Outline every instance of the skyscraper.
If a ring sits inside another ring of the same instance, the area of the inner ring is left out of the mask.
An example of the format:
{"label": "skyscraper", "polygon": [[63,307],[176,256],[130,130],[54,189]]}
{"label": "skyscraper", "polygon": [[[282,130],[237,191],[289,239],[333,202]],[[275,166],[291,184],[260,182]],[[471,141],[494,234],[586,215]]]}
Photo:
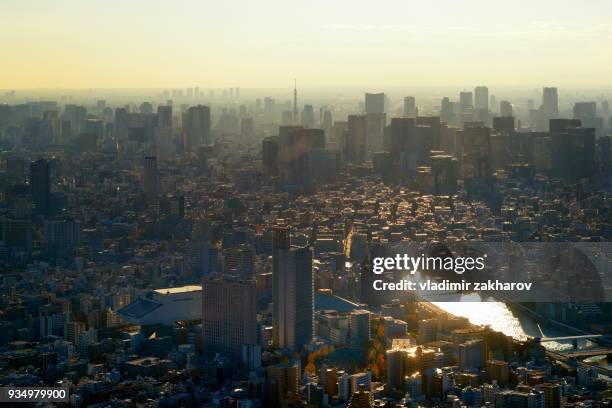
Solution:
{"label": "skyscraper", "polygon": [[454,107],[454,103],[450,101],[449,97],[444,97],[441,101],[440,113],[440,117],[441,121],[448,123],[454,123],[455,119]]}
{"label": "skyscraper", "polygon": [[412,118],[392,118],[390,128],[390,144],[389,149],[391,153],[394,166],[401,168],[403,167],[401,163],[407,161],[407,155],[411,155],[414,156],[414,162],[416,166],[416,152],[407,152],[407,148],[409,140],[414,139],[414,135],[416,134],[416,121]]}
{"label": "skyscraper", "polygon": [[185,147],[190,150],[197,148],[201,144],[211,144],[211,120],[209,107],[201,105],[189,107],[183,116],[183,134]]}
{"label": "skyscraper", "polygon": [[146,156],[144,162],[144,170],[143,185],[143,189],[145,196],[149,199],[153,199],[157,198],[158,194],[158,182],[157,159],[155,156]]}
{"label": "skyscraper", "polygon": [[309,128],[313,128],[315,120],[314,115],[314,109],[312,105],[307,104],[306,106],[305,104],[301,115],[301,123],[304,127]]}
{"label": "skyscraper", "polygon": [[307,155],[309,148],[325,148],[325,135],[323,129],[303,129],[302,127],[290,126],[281,126],[279,129],[279,164],[281,179],[284,185],[298,185],[305,182],[307,175]]}
{"label": "skyscraper", "polygon": [[385,113],[385,93],[365,93],[365,113]]}
{"label": "skyscraper", "polygon": [[573,111],[573,115],[574,119],[580,119],[583,123],[588,120],[596,117],[597,115],[596,102],[578,102],[574,104]]}
{"label": "skyscraper", "polygon": [[159,127],[172,127],[172,106],[168,105],[160,105],[157,109],[158,122],[157,125]]}
{"label": "skyscraper", "polygon": [[269,177],[278,175],[279,169],[279,136],[270,136],[272,137],[265,138],[262,142],[262,152],[263,170],[264,176]]}
{"label": "skyscraper", "polygon": [[314,334],[314,294],[313,290],[314,282],[312,267],[312,250],[308,247],[291,247],[288,227],[275,227],[273,231],[273,341],[275,346],[296,351],[301,350],[304,345],[310,343]]}
{"label": "skyscraper", "polygon": [[558,95],[556,87],[543,87],[542,111],[543,119],[546,123],[550,119],[558,118],[559,114],[558,109]]}
{"label": "skyscraper", "polygon": [[367,146],[367,115],[348,115],[348,128],[345,143],[345,159],[353,163],[358,164],[362,163],[366,160]]}
{"label": "skyscraper", "polygon": [[383,150],[383,145],[384,129],[386,125],[386,113],[366,113],[366,147],[368,152],[372,152],[379,151]]}
{"label": "skyscraper", "polygon": [[460,109],[462,113],[470,111],[474,108],[473,101],[473,96],[472,92],[464,91],[460,93]]}
{"label": "skyscraper", "polygon": [[476,110],[488,110],[489,104],[488,88],[485,86],[477,86],[474,91],[475,99],[475,106],[474,106]]}
{"label": "skyscraper", "polygon": [[34,213],[45,217],[49,215],[50,209],[50,165],[48,161],[44,159],[40,159],[30,164],[30,184],[32,201]]}
{"label": "skyscraper", "polygon": [[513,109],[511,103],[507,101],[504,100],[500,102],[500,117],[509,117],[513,116]]}
{"label": "skyscraper", "polygon": [[416,107],[415,98],[414,96],[406,96],[405,98],[404,96],[404,101],[403,116],[405,117],[416,118],[418,115],[418,108]]}
{"label": "skyscraper", "polygon": [[240,280],[228,276],[221,278],[204,279],[202,290],[202,319],[204,352],[209,355],[218,353],[231,358],[235,361],[240,361],[242,354],[242,345],[248,345],[257,344],[257,291],[255,283],[249,280]]}

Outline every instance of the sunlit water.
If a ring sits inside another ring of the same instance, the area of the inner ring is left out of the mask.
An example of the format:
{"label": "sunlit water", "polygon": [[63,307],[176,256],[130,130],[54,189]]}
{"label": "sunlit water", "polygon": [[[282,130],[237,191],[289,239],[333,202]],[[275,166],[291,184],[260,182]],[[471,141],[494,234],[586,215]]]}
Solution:
{"label": "sunlit water", "polygon": [[530,337],[526,332],[518,318],[512,313],[504,303],[498,302],[432,302],[438,307],[454,315],[468,318],[471,323],[484,326],[489,325],[493,330],[501,332],[520,341],[526,340]]}
{"label": "sunlit water", "polygon": [[[478,325],[487,325],[497,331],[501,332],[518,340],[523,341],[532,337],[555,337],[568,336],[572,334],[555,327],[548,326],[544,324],[540,324],[530,317],[522,314],[516,314],[511,311],[505,303],[493,301],[480,301],[480,297],[477,294],[461,295],[461,301],[453,302],[431,302],[438,307],[454,315],[468,318],[471,323]],[[546,348],[559,351],[572,348],[571,340],[566,342],[548,342],[542,343]],[[584,340],[579,340],[579,348],[592,346],[591,342]]]}

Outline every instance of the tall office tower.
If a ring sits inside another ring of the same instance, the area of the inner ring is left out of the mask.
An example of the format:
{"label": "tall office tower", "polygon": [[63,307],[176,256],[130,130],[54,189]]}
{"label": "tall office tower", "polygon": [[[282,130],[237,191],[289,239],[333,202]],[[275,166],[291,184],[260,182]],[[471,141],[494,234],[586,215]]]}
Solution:
{"label": "tall office tower", "polygon": [[396,168],[405,169],[406,156],[408,154],[413,154],[415,158],[414,161],[414,165],[416,168],[416,152],[407,152],[406,148],[410,139],[414,139],[416,134],[416,121],[412,118],[391,118],[389,148],[388,150],[391,152],[393,164]]}
{"label": "tall office tower", "polygon": [[500,117],[512,117],[513,115],[513,109],[512,104],[508,101],[504,100],[500,102]]}
{"label": "tall office tower", "polygon": [[262,151],[263,173],[265,177],[270,177],[278,175],[279,171],[279,136],[273,136],[263,139],[262,144]]}
{"label": "tall office tower", "polygon": [[385,93],[365,93],[365,113],[385,113]]}
{"label": "tall office tower", "polygon": [[478,110],[489,110],[489,101],[488,88],[485,86],[476,86],[474,92],[474,101],[475,105],[474,108]]}
{"label": "tall office tower", "polygon": [[558,118],[559,114],[558,107],[558,95],[556,87],[544,87],[543,89],[542,110],[543,120],[547,123],[549,119],[553,119]]}
{"label": "tall office tower", "polygon": [[49,215],[50,211],[50,200],[51,196],[50,191],[50,163],[44,159],[40,159],[30,164],[30,185],[33,208],[34,213],[45,217]]}
{"label": "tall office tower", "polygon": [[42,129],[45,134],[44,136],[49,143],[58,144],[62,143],[60,129],[59,112],[56,110],[45,110],[43,113],[43,121],[41,124]]}
{"label": "tall office tower", "polygon": [[208,145],[212,142],[211,137],[211,123],[210,108],[202,105],[197,105],[189,108],[183,115],[183,124],[182,122],[184,141],[185,147],[189,150],[193,150],[202,144]]}
{"label": "tall office tower", "polygon": [[596,170],[595,150],[596,144],[595,128],[582,128],[580,119],[556,119],[550,121],[551,157],[551,169],[553,176],[565,179],[570,182],[574,182],[582,178],[587,178],[593,175]]}
{"label": "tall office tower", "polygon": [[151,103],[146,101],[142,103],[141,104],[139,108],[140,113],[145,114],[152,114],[153,112],[153,107]]}
{"label": "tall office tower", "polygon": [[416,118],[418,115],[418,109],[416,106],[415,96],[407,96],[405,98],[404,96],[404,101],[403,116],[406,117]]}
{"label": "tall office tower", "polygon": [[606,100],[601,102],[602,110],[602,114],[604,118],[608,118],[608,117],[610,114],[609,101]]}
{"label": "tall office tower", "polygon": [[348,121],[334,121],[333,125],[331,130],[330,145],[343,151],[343,154],[345,154],[346,132],[348,128]]}
{"label": "tall office tower", "polygon": [[93,117],[86,120],[85,131],[86,133],[95,135],[96,140],[102,141],[104,137],[104,130],[105,128],[104,123],[101,119]]}
{"label": "tall office tower", "polygon": [[431,128],[429,132],[430,137],[420,143],[424,145],[427,145],[428,149],[424,149],[423,152],[424,154],[421,160],[426,160],[425,156],[429,156],[429,150],[440,150],[441,130],[441,124],[440,117],[436,116],[420,116],[416,118],[416,126],[426,126]]}
{"label": "tall office tower", "polygon": [[440,113],[440,117],[441,121],[448,123],[454,123],[455,121],[453,104],[448,97],[444,97],[441,101]]}
{"label": "tall office tower", "polygon": [[274,98],[269,97],[265,97],[264,100],[264,105],[263,109],[265,114],[273,114],[276,109],[276,102]]}
{"label": "tall office tower", "polygon": [[366,148],[368,152],[373,152],[382,151],[384,147],[384,130],[386,126],[386,113],[366,113]]}
{"label": "tall office tower", "polygon": [[367,115],[348,115],[348,123],[344,147],[346,160],[355,164],[360,164],[366,161],[367,145]]}
{"label": "tall office tower", "polygon": [[489,124],[489,106],[488,87],[480,86],[475,88],[474,94],[475,96],[475,103],[473,112],[473,116],[474,120]]}
{"label": "tall office tower", "polygon": [[460,92],[460,109],[461,113],[469,112],[470,111],[474,109],[473,98],[473,93],[468,91],[462,91],[464,92]]}
{"label": "tall office tower", "polygon": [[63,119],[62,119],[60,123],[60,133],[61,133],[60,137],[62,142],[64,143],[68,143],[72,141],[73,139],[72,126],[70,121]]}
{"label": "tall office tower", "polygon": [[301,117],[301,124],[306,128],[313,128],[315,124],[314,109],[312,105],[304,105],[303,112],[302,110]]}
{"label": "tall office tower", "polygon": [[311,342],[314,334],[314,278],[312,264],[312,250],[308,247],[290,247],[289,229],[282,227],[275,227],[273,231],[273,340],[275,347],[285,348],[296,351],[302,350],[303,346]]}
{"label": "tall office tower", "polygon": [[326,139],[328,139],[331,137],[331,133],[333,124],[332,112],[329,110],[325,110],[323,113],[322,123],[321,125],[325,132]]}
{"label": "tall office tower", "polygon": [[224,277],[205,279],[202,286],[202,308],[203,350],[208,355],[219,353],[230,358],[235,362],[240,362],[242,355],[242,345],[252,345],[258,343],[257,328],[257,290],[255,282],[250,280],[239,280],[228,276]]}
{"label": "tall office tower", "polygon": [[305,129],[301,127],[289,126],[281,126],[279,129],[279,165],[281,180],[285,185],[299,185],[305,183],[307,176],[307,154],[310,148],[325,148],[325,135],[323,129]]}
{"label": "tall office tower", "polygon": [[490,164],[491,151],[490,144],[490,128],[481,126],[469,126],[464,129],[463,134],[462,171],[464,180],[487,180],[491,173]]}
{"label": "tall office tower", "polygon": [[173,123],[172,122],[172,106],[166,105],[159,105],[157,109],[157,126],[161,128],[171,128]]}
{"label": "tall office tower", "polygon": [[115,118],[114,129],[115,135],[118,140],[123,140],[127,139],[128,133],[128,112],[126,108],[115,108]]}
{"label": "tall office tower", "polygon": [[575,119],[580,119],[583,127],[596,129],[596,136],[603,136],[605,128],[604,123],[604,117],[597,117],[597,106],[596,102],[576,102],[573,108],[573,115]]}
{"label": "tall office tower", "polygon": [[144,160],[144,168],[143,187],[144,195],[149,199],[156,199],[158,195],[158,179],[157,158],[154,156],[147,156]]}
{"label": "tall office tower", "polygon": [[585,120],[595,118],[597,115],[596,102],[578,102],[574,104],[573,111],[573,115],[574,119],[580,119],[584,124]]}

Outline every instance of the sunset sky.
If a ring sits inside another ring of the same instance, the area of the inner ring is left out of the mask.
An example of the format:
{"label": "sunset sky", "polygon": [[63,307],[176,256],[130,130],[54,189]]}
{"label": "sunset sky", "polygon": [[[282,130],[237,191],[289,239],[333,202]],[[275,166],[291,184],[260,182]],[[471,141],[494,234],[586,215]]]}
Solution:
{"label": "sunset sky", "polygon": [[108,88],[197,86],[284,86],[297,76],[303,86],[396,85],[505,85],[612,86],[612,9],[608,0],[576,1],[502,1],[464,0],[411,1],[311,0],[306,1],[184,0],[173,1],[115,0],[1,0],[0,8],[0,89],[45,88]]}

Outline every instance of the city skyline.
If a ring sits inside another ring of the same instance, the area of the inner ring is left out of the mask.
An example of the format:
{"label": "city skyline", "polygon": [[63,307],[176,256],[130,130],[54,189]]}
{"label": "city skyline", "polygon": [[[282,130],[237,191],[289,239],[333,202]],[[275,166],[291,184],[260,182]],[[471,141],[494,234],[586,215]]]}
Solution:
{"label": "city skyline", "polygon": [[57,403],[71,407],[392,408],[591,408],[612,406],[612,75],[612,9],[604,0],[566,4],[558,0],[491,2],[486,0],[286,2],[275,0],[219,2],[208,1],[4,0],[0,5],[0,402]]}

